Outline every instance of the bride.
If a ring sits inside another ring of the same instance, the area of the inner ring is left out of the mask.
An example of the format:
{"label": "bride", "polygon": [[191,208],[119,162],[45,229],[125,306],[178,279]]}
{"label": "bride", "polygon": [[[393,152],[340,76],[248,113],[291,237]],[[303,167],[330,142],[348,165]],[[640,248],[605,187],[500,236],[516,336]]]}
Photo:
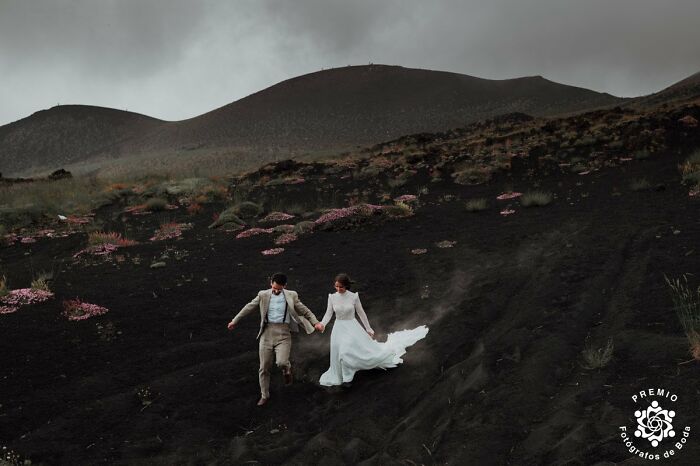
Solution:
{"label": "bride", "polygon": [[[400,357],[405,354],[407,348],[426,336],[428,328],[424,325],[408,330],[402,330],[389,334],[386,342],[378,342],[373,339],[375,333],[370,326],[365,312],[360,301],[358,294],[349,290],[352,282],[347,274],[339,274],[335,279],[336,293],[329,294],[327,310],[321,322],[325,328],[335,313],[336,319],[331,335],[330,348],[330,368],[320,376],[320,384],[326,386],[341,385],[352,381],[356,371],[377,368],[385,369],[395,367],[404,361]],[[356,312],[365,328],[363,328],[355,318]]]}

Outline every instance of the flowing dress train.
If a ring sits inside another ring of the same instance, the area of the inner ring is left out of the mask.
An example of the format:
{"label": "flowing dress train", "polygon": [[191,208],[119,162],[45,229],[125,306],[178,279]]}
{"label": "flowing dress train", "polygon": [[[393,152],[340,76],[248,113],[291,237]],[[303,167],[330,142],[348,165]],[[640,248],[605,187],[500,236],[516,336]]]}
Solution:
{"label": "flowing dress train", "polygon": [[[376,342],[366,331],[372,331],[358,295],[348,290],[343,293],[329,294],[328,308],[321,322],[326,326],[333,314],[337,317],[331,334],[330,347],[330,367],[320,378],[319,384],[326,386],[340,385],[352,381],[357,371],[378,368],[385,369],[394,367],[403,362],[402,356],[407,352],[406,348],[414,344],[426,336],[429,329],[424,325],[411,329],[397,331],[389,334],[386,342]],[[359,316],[365,328],[355,319],[355,312]]]}

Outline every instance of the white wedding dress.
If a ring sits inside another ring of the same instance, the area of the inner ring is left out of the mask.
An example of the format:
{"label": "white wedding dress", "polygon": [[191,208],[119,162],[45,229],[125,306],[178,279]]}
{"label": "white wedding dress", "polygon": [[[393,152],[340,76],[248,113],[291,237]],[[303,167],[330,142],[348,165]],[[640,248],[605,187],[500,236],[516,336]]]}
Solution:
{"label": "white wedding dress", "polygon": [[[321,375],[319,383],[325,386],[339,385],[352,381],[356,371],[378,368],[385,369],[394,367],[403,362],[402,357],[406,352],[406,348],[412,345],[426,336],[429,329],[424,325],[408,330],[402,330],[389,334],[386,342],[376,342],[367,332],[373,332],[370,326],[365,312],[360,302],[358,294],[348,290],[342,293],[329,294],[327,310],[321,322],[324,326],[328,324],[335,313],[336,319],[332,330],[330,344],[330,368]],[[365,330],[355,318],[356,312],[365,328]]]}

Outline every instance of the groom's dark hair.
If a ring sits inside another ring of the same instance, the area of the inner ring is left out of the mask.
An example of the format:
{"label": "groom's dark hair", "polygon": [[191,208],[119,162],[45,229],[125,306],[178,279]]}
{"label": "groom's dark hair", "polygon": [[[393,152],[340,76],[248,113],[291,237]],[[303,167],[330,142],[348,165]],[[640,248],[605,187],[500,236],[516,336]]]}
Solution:
{"label": "groom's dark hair", "polygon": [[287,277],[285,274],[281,273],[274,273],[271,278],[271,282],[277,283],[279,285],[285,286],[287,283]]}

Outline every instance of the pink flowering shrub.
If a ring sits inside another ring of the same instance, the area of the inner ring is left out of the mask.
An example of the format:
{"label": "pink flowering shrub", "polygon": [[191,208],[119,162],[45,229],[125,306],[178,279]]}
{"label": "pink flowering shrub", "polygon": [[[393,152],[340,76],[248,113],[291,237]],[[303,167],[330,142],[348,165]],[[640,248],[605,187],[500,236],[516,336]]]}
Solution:
{"label": "pink flowering shrub", "polygon": [[7,314],[16,312],[19,308],[17,307],[12,306],[0,305],[0,314]]}
{"label": "pink flowering shrub", "polygon": [[109,244],[118,247],[126,247],[136,245],[138,242],[131,240],[122,237],[120,233],[112,232],[93,232],[88,235],[88,244],[95,246]]}
{"label": "pink flowering shrub", "polygon": [[[146,204],[140,204],[138,205],[130,206],[124,209],[123,213],[130,213],[133,215],[148,215],[154,212],[148,208],[150,207]],[[168,206],[167,202],[163,205],[163,209],[166,209]]]}
{"label": "pink flowering shrub", "polygon": [[102,315],[108,312],[108,309],[94,304],[82,302],[77,298],[73,300],[67,300],[63,302],[63,316],[72,321],[84,320],[94,316]]}
{"label": "pink flowering shrub", "polygon": [[44,230],[40,230],[35,233],[35,237],[47,237],[49,238],[54,237],[55,233],[55,229],[42,229]]}
{"label": "pink flowering shrub", "polygon": [[46,301],[54,296],[52,292],[41,290],[36,290],[29,288],[12,290],[6,295],[0,298],[0,314],[7,314],[15,312],[22,306]]}
{"label": "pink flowering shrub", "polygon": [[338,220],[339,219],[349,217],[355,215],[360,215],[367,216],[372,215],[375,211],[382,210],[383,206],[368,204],[358,204],[346,208],[332,209],[314,221],[317,224],[321,224]]}
{"label": "pink flowering shrub", "polygon": [[405,194],[393,199],[396,202],[403,202],[401,203],[411,202],[417,200],[417,196],[415,195],[409,194]]}
{"label": "pink flowering shrub", "polygon": [[390,168],[394,165],[393,164],[392,160],[388,158],[383,156],[379,156],[374,158],[370,160],[370,164],[377,167],[382,168]]}
{"label": "pink flowering shrub", "polygon": [[136,241],[126,239],[121,236],[121,234],[113,232],[108,233],[102,232],[94,232],[89,234],[88,241],[90,245],[86,248],[81,250],[74,254],[72,258],[77,258],[83,254],[89,254],[99,256],[103,256],[108,255],[115,251],[121,247],[126,247],[138,244]]}
{"label": "pink flowering shrub", "polygon": [[20,243],[25,244],[35,243],[36,241],[37,240],[31,237],[23,237],[20,239]]}
{"label": "pink flowering shrub", "polygon": [[501,211],[500,210],[500,215],[505,216],[510,215],[516,212],[512,209],[505,209]]}
{"label": "pink flowering shrub", "polygon": [[236,236],[237,239],[244,238],[264,233],[272,233],[273,229],[272,228],[268,228],[266,229],[254,227],[244,231],[240,233]]}
{"label": "pink flowering shrub", "polygon": [[0,299],[0,303],[6,304],[12,306],[19,306],[43,302],[54,296],[52,292],[41,290],[36,290],[29,288],[12,290],[5,296]]}
{"label": "pink flowering shrub", "polygon": [[522,193],[518,192],[510,192],[506,193],[503,193],[498,196],[497,197],[498,200],[504,200],[516,198],[522,196]]}
{"label": "pink flowering shrub", "polygon": [[286,244],[294,241],[297,240],[297,235],[293,233],[285,233],[280,236],[275,240],[275,244],[279,245],[284,244]]}
{"label": "pink flowering shrub", "polygon": [[260,221],[265,222],[269,222],[289,220],[289,219],[294,218],[294,215],[289,214],[282,212],[273,212],[269,214],[268,215]]}
{"label": "pink flowering shrub", "polygon": [[266,255],[276,255],[282,253],[284,250],[284,248],[271,248],[273,249],[269,249],[261,251],[261,254]]}

